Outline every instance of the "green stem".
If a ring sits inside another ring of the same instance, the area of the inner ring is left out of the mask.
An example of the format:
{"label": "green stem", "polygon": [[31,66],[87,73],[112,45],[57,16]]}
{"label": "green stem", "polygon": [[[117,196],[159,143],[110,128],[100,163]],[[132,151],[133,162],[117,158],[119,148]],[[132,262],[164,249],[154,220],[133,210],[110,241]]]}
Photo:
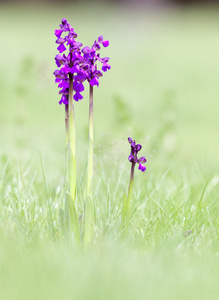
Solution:
{"label": "green stem", "polygon": [[88,170],[87,187],[87,195],[91,195],[92,191],[92,186],[93,168],[93,86],[90,85],[90,89],[89,106],[89,140],[88,159]]}
{"label": "green stem", "polygon": [[[66,137],[66,146],[65,150],[66,158],[66,192],[69,192],[69,158],[69,104],[68,104],[66,105],[65,106],[65,119]],[[69,211],[67,197],[65,197],[65,214],[66,220],[68,219],[69,215]]]}
{"label": "green stem", "polygon": [[125,195],[124,199],[123,214],[123,216],[122,225],[125,232],[129,225],[130,215],[130,203],[132,192],[134,177],[134,173],[135,163],[132,163],[132,165],[130,175],[130,180],[128,189],[128,193],[127,198]]}
{"label": "green stem", "polygon": [[76,158],[75,139],[75,116],[74,112],[73,95],[73,76],[71,73],[69,76],[69,153],[69,189],[71,197],[75,205],[76,199]]}
{"label": "green stem", "polygon": [[69,189],[69,105],[67,105],[69,104],[65,105],[65,119],[66,135],[66,171],[67,185],[67,189]]}
{"label": "green stem", "polygon": [[75,118],[73,98],[73,75],[69,73],[69,107],[68,111],[69,117],[69,143],[68,141],[69,147],[68,145],[69,153],[69,161],[68,159],[69,165],[67,170],[69,173],[69,194],[68,192],[66,193],[68,205],[69,220],[69,224],[70,232],[73,232],[74,236],[74,241],[78,246],[80,243],[80,232],[79,223],[76,205],[76,163],[75,130]]}

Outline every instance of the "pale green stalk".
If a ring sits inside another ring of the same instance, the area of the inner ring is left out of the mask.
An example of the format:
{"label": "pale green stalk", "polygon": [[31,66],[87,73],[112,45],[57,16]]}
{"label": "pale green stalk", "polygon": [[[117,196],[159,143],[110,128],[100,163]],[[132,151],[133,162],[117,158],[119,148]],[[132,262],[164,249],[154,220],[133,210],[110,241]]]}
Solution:
{"label": "pale green stalk", "polygon": [[129,225],[130,215],[130,203],[132,192],[134,177],[134,173],[135,163],[132,163],[132,165],[130,175],[130,180],[129,185],[127,198],[125,194],[124,197],[123,210],[122,223],[122,229],[126,231]]}
{"label": "pale green stalk", "polygon": [[67,189],[69,189],[69,105],[67,105],[69,104],[65,105],[65,119],[66,135],[66,171],[67,185]]}
{"label": "pale green stalk", "polygon": [[87,195],[91,195],[92,193],[92,186],[93,168],[93,86],[90,85],[90,89],[89,106],[89,139],[88,158],[88,169],[87,186]]}
{"label": "pale green stalk", "polygon": [[[66,192],[69,192],[69,158],[69,104],[68,104],[66,105],[65,106],[65,119],[66,137],[66,150],[65,148],[66,160]],[[66,221],[69,217],[69,212],[67,196],[65,198],[65,213]]]}
{"label": "pale green stalk", "polygon": [[77,213],[76,202],[76,159],[75,136],[75,116],[74,112],[73,93],[73,76],[71,73],[69,76],[69,132],[69,160],[68,158],[69,165],[67,169],[67,172],[69,172],[69,194],[68,192],[66,193],[68,205],[69,220],[69,224],[70,232],[73,232],[74,236],[73,238],[74,242],[78,245],[80,242],[80,235],[79,222]]}
{"label": "pale green stalk", "polygon": [[87,179],[86,199],[85,204],[85,212],[84,227],[83,244],[84,250],[88,248],[92,241],[94,232],[95,216],[94,208],[92,198],[92,188],[93,166],[93,86],[90,85],[89,109],[89,126],[88,157]]}
{"label": "pale green stalk", "polygon": [[75,205],[76,199],[76,158],[75,139],[75,116],[74,112],[73,95],[73,76],[71,73],[69,76],[69,169],[68,167],[69,173],[69,191],[72,199]]}

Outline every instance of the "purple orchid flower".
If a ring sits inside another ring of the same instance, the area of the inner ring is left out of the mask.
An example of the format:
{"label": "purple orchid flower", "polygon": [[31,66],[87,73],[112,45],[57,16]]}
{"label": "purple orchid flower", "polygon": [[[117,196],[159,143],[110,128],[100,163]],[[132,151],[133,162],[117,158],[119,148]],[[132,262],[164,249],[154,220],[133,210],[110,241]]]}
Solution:
{"label": "purple orchid flower", "polygon": [[95,64],[99,61],[102,65],[102,71],[105,72],[111,69],[111,67],[107,62],[109,61],[109,57],[107,57],[101,58],[99,53],[97,53],[101,48],[101,44],[105,47],[109,47],[109,41],[107,40],[103,40],[103,36],[99,36],[97,41],[96,39],[91,48],[87,46],[82,49],[83,57],[84,59],[83,68],[86,73],[88,82],[89,82],[91,86],[99,86],[99,77],[103,77],[103,73],[99,70],[98,71],[97,64]]}
{"label": "purple orchid flower", "polygon": [[134,173],[135,165],[137,164],[139,165],[138,169],[145,173],[146,168],[143,164],[147,161],[145,157],[142,157],[138,158],[138,153],[141,149],[143,145],[138,144],[130,137],[129,136],[128,141],[129,142],[131,147],[131,151],[129,156],[128,159],[131,163],[131,167],[130,178],[129,184],[127,198],[125,195],[124,200],[123,208],[122,221],[122,228],[125,233],[127,229],[128,229],[130,216],[130,201],[132,193],[133,184],[134,178]]}
{"label": "purple orchid flower", "polygon": [[[56,64],[59,69],[52,73],[56,76],[55,82],[60,84],[57,86],[62,89],[58,93],[62,95],[60,102],[58,103],[68,105],[69,101],[69,81],[70,77],[74,78],[73,89],[75,93],[73,97],[75,101],[83,99],[81,92],[84,90],[83,83],[87,78],[87,74],[82,67],[84,59],[82,55],[81,48],[83,44],[79,42],[76,42],[77,34],[71,26],[66,19],[62,19],[60,26],[59,24],[60,29],[55,30],[54,33],[57,38],[56,42],[58,45],[57,49],[59,53],[55,56],[55,60]],[[63,53],[68,49],[69,49],[67,54]]]}
{"label": "purple orchid flower", "polygon": [[133,171],[134,173],[134,169],[136,162],[140,166],[137,168],[143,172],[147,171],[146,170],[146,168],[143,164],[147,161],[145,157],[140,157],[139,160],[137,156],[139,151],[141,150],[142,146],[140,144],[136,144],[135,140],[131,140],[133,139],[130,137],[127,139],[131,146],[131,152],[128,158],[128,160],[132,163],[133,167]]}

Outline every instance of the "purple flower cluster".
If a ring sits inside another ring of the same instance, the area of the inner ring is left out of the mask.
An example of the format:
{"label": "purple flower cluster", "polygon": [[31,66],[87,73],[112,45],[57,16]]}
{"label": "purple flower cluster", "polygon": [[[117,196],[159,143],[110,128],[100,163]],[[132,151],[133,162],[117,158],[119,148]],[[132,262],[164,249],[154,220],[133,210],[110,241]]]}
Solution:
{"label": "purple flower cluster", "polygon": [[102,63],[102,71],[105,72],[111,68],[112,67],[108,64],[109,58],[109,57],[100,58],[100,54],[96,52],[99,51],[101,47],[101,43],[104,47],[108,47],[109,43],[109,41],[103,39],[103,36],[99,36],[97,41],[96,39],[92,47],[90,48],[87,46],[82,49],[84,60],[83,68],[86,71],[87,79],[91,86],[95,85],[99,86],[99,77],[103,77],[103,73],[99,70],[97,68],[96,62],[98,62]]}
{"label": "purple flower cluster", "polygon": [[[102,71],[105,72],[112,67],[108,64],[109,58],[107,57],[101,58],[98,52],[96,51],[100,50],[101,44],[105,47],[109,46],[109,41],[103,39],[103,36],[99,36],[97,42],[96,40],[91,48],[87,47],[82,48],[83,44],[79,42],[76,42],[77,35],[74,30],[65,18],[61,20],[60,29],[56,30],[54,34],[57,38],[56,42],[58,45],[57,49],[59,52],[55,58],[56,64],[59,69],[55,70],[53,74],[56,76],[55,82],[58,83],[58,86],[61,90],[59,92],[62,96],[60,102],[58,103],[68,105],[69,87],[69,81],[72,77],[73,81],[73,90],[75,93],[73,97],[75,101],[83,99],[81,93],[84,89],[83,81],[87,80],[91,86],[99,85],[99,77],[103,76],[103,73],[97,69],[97,65],[96,62],[99,61],[102,63]],[[64,52],[68,49],[65,47],[69,48],[67,56]]]}
{"label": "purple flower cluster", "polygon": [[[86,79],[86,76],[80,66],[83,62],[83,57],[81,54],[81,48],[83,45],[75,40],[78,37],[74,30],[71,26],[66,19],[62,19],[60,26],[60,29],[54,31],[57,38],[56,43],[59,45],[57,49],[59,53],[55,58],[56,64],[59,69],[54,72],[55,78],[56,76],[55,82],[59,83],[58,87],[62,89],[59,92],[62,96],[59,103],[67,105],[68,104],[69,86],[69,79],[70,77],[74,78],[73,87],[74,92],[75,90],[74,100],[77,101],[84,98],[81,93],[84,89],[83,83]],[[67,49],[66,46],[69,46],[69,50],[67,55],[62,53]]]}
{"label": "purple flower cluster", "polygon": [[145,172],[146,168],[143,164],[147,161],[145,157],[141,157],[138,159],[137,155],[140,150],[141,150],[142,146],[140,144],[136,144],[135,140],[131,140],[133,139],[130,137],[127,139],[131,146],[131,152],[128,158],[129,161],[135,166],[136,163],[140,164],[139,165],[138,169],[142,171],[143,172]]}

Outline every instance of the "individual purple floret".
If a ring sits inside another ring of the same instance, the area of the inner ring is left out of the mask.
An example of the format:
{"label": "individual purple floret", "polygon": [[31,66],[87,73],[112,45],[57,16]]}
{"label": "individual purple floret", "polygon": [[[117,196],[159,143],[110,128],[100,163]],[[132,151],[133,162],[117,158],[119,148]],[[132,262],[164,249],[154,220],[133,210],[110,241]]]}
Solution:
{"label": "individual purple floret", "polygon": [[132,163],[133,169],[134,171],[134,167],[137,162],[139,165],[138,169],[142,171],[143,172],[145,172],[146,168],[143,164],[147,161],[145,157],[141,157],[138,159],[137,155],[140,150],[141,150],[142,146],[140,144],[136,144],[135,140],[131,140],[133,139],[130,137],[127,139],[131,146],[131,152],[128,158],[128,160]]}
{"label": "individual purple floret", "polygon": [[[56,55],[55,60],[56,64],[59,69],[55,70],[54,74],[56,78],[55,81],[60,89],[59,94],[62,94],[61,99],[58,103],[68,105],[69,87],[69,78],[73,79],[73,89],[75,93],[73,97],[75,101],[83,99],[81,93],[84,89],[83,82],[87,79],[87,74],[81,66],[83,63],[84,59],[81,52],[82,43],[76,42],[75,39],[77,35],[74,30],[71,26],[66,19],[62,19],[60,26],[59,24],[60,29],[55,30],[54,34],[57,38],[56,42],[58,45],[57,49],[60,53]],[[67,50],[68,48],[68,53],[62,53]]]}
{"label": "individual purple floret", "polygon": [[102,63],[102,71],[105,72],[111,68],[112,67],[108,64],[109,58],[110,57],[107,57],[101,58],[99,53],[96,52],[100,50],[101,46],[101,43],[104,47],[108,47],[109,43],[109,41],[103,39],[103,36],[99,36],[97,41],[96,39],[91,48],[87,46],[82,49],[82,50],[84,61],[82,66],[86,74],[87,79],[91,86],[95,86],[93,85],[99,86],[99,77],[103,77],[103,73],[99,70],[98,70],[96,62],[98,62]]}

